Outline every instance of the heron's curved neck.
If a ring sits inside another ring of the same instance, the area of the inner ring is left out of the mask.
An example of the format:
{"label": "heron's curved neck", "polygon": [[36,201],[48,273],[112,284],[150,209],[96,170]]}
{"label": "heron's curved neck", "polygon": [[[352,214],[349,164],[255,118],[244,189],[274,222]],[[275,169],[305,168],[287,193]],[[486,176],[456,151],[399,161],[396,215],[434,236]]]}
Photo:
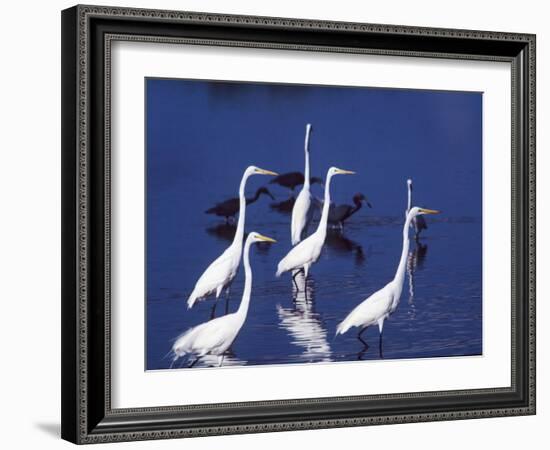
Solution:
{"label": "heron's curved neck", "polygon": [[259,190],[257,190],[254,196],[249,198],[246,198],[246,204],[248,205],[252,203],[253,203],[258,200],[259,196],[261,195],[261,191]]}
{"label": "heron's curved neck", "polygon": [[242,178],[239,189],[239,215],[238,220],[237,227],[232,245],[242,245],[244,234],[244,228],[246,211],[246,206],[247,202],[245,196],[245,188],[247,179],[249,175],[245,173]]}
{"label": "heron's curved neck", "polygon": [[327,175],[325,187],[324,202],[321,216],[317,231],[318,232],[322,232],[326,234],[326,230],[330,205],[330,186],[332,175]]}
{"label": "heron's curved neck", "polygon": [[244,264],[245,278],[244,289],[242,299],[238,309],[236,313],[240,319],[241,319],[243,323],[246,318],[249,306],[251,294],[252,278],[252,273],[249,258],[249,253],[251,242],[247,241],[245,245],[244,252]]}
{"label": "heron's curved neck", "polygon": [[362,201],[357,199],[354,199],[354,201],[355,207],[350,211],[349,216],[353,215],[354,214],[359,210],[362,208]]}
{"label": "heron's curved neck", "polygon": [[411,186],[412,185],[408,184],[408,196],[407,211],[407,215],[411,208],[412,196],[412,191]]}
{"label": "heron's curved neck", "polygon": [[309,150],[309,143],[310,129],[310,125],[307,125],[306,130],[306,134],[304,147],[305,155],[305,166],[304,183],[304,187],[309,189],[310,185],[310,173]]}
{"label": "heron's curved neck", "polygon": [[407,217],[404,224],[403,229],[403,246],[399,264],[395,275],[394,279],[398,281],[403,282],[406,268],[407,260],[409,249],[409,229],[412,218],[411,214],[407,214]]}

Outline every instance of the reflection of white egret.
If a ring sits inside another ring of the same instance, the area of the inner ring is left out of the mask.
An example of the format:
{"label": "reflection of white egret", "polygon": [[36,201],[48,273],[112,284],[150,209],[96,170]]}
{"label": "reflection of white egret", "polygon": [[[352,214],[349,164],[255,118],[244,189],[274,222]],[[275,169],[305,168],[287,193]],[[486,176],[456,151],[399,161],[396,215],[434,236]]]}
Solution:
{"label": "reflection of white egret", "polygon": [[[415,231],[415,239],[418,239],[419,235],[422,230],[427,229],[427,224],[424,218],[421,215],[416,217],[412,220],[411,225]],[[407,209],[405,215],[407,215],[411,208],[412,200],[412,193],[413,187],[411,178],[407,180],[408,190],[408,200]]]}
{"label": "reflection of white egret", "polygon": [[397,270],[393,280],[381,289],[373,294],[352,310],[349,314],[337,327],[336,335],[346,333],[351,327],[359,327],[358,339],[366,346],[368,346],[366,342],[361,338],[362,333],[371,325],[377,324],[380,332],[379,347],[380,354],[382,357],[382,336],[384,320],[395,311],[399,303],[404,281],[407,259],[409,248],[409,227],[412,219],[420,215],[427,214],[437,214],[438,211],[421,208],[417,207],[413,207],[407,215],[403,228],[403,245],[402,252]]}
{"label": "reflection of white egret", "polygon": [[195,303],[214,293],[218,299],[223,289],[229,287],[237,273],[241,257],[244,232],[246,203],[245,192],[245,188],[247,180],[250,176],[259,174],[264,175],[275,175],[277,173],[251,166],[245,170],[240,183],[239,194],[239,215],[238,222],[234,238],[232,244],[213,262],[210,265],[200,277],[187,301],[188,308],[192,308]]}
{"label": "reflection of white egret", "polygon": [[[279,262],[276,275],[279,276],[286,271],[303,270],[307,280],[308,271],[311,265],[317,261],[321,253],[327,232],[327,227],[328,213],[330,205],[330,187],[331,179],[334,175],[343,174],[353,174],[353,172],[332,167],[328,170],[325,185],[324,203],[321,218],[317,230],[290,250],[288,254]],[[293,276],[294,279],[298,271]]]}
{"label": "reflection of white egret", "polygon": [[305,167],[304,184],[295,202],[292,210],[291,229],[291,239],[292,245],[295,245],[301,241],[303,235],[307,232],[307,228],[312,217],[311,203],[310,182],[309,141],[311,130],[311,125],[307,124],[306,129],[305,144],[304,148],[305,156]]}
{"label": "reflection of white egret", "polygon": [[294,304],[294,308],[284,308],[278,304],[277,309],[280,322],[280,326],[287,331],[292,339],[293,344],[303,349],[303,353],[300,355],[301,359],[310,362],[327,362],[331,361],[331,349],[327,339],[327,331],[323,326],[319,315],[313,311],[314,290],[312,284],[306,285],[305,277],[297,275],[296,280],[298,287],[293,289]]}
{"label": "reflection of white egret", "polygon": [[249,258],[249,254],[250,246],[255,242],[277,242],[269,237],[263,236],[255,232],[251,232],[248,236],[245,244],[244,255],[245,281],[243,295],[239,308],[235,313],[229,314],[216,318],[192,328],[179,337],[174,344],[172,348],[174,355],[174,361],[186,354],[193,354],[198,357],[191,366],[195,364],[200,358],[207,354],[220,356],[219,366],[223,361],[223,355],[231,345],[237,336],[246,319],[251,296],[252,276]]}

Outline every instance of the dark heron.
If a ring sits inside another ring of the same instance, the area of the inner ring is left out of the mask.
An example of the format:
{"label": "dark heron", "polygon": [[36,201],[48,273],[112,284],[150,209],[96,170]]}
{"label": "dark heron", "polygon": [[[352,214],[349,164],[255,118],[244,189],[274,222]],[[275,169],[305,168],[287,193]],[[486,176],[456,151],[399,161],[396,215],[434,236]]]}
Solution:
{"label": "dark heron", "polygon": [[[424,230],[428,228],[425,219],[421,216],[416,216],[413,220],[410,227],[413,227],[415,232],[415,240],[419,240],[419,234]],[[408,178],[407,182],[408,188],[408,202],[406,214],[410,211],[411,207],[412,197],[412,191],[413,189],[412,180]]]}
{"label": "dark heron", "polygon": [[[283,187],[288,188],[293,192],[297,186],[303,185],[304,181],[304,175],[300,172],[291,172],[282,174],[274,178],[270,181],[270,184],[277,184]],[[310,184],[315,184],[315,183],[323,185],[323,180],[318,177],[310,177]]]}
{"label": "dark heron", "polygon": [[[239,211],[239,198],[232,198],[220,203],[209,209],[204,212],[207,214],[213,214],[221,217],[225,217],[226,222],[234,221],[234,217]],[[256,192],[254,196],[246,198],[246,204],[248,205],[258,200],[261,195],[265,195],[269,196],[273,201],[274,199],[273,195],[264,187],[260,187]]]}
{"label": "dark heron", "polygon": [[346,204],[338,205],[331,205],[329,210],[328,223],[332,226],[336,226],[343,230],[344,222],[348,219],[359,210],[361,209],[363,202],[370,208],[372,208],[371,204],[363,194],[358,193],[353,196],[353,200],[354,206]]}

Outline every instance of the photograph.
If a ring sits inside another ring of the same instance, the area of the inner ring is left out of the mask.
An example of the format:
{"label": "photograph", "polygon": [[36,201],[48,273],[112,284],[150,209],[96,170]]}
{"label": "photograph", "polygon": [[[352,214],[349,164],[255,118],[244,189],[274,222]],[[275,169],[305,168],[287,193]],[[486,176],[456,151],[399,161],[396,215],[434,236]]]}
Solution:
{"label": "photograph", "polygon": [[483,92],[473,92],[159,78],[145,78],[146,207],[146,324],[145,370],[293,364],[338,363],[378,360],[479,356],[483,354],[482,241],[482,198]]}

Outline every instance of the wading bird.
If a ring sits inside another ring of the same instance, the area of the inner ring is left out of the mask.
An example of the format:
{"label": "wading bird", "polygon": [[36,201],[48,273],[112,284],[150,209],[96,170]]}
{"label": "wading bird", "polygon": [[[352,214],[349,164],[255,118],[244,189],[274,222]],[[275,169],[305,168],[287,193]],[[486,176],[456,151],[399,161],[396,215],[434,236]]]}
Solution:
{"label": "wading bird", "polygon": [[330,204],[330,187],[331,179],[334,175],[343,174],[354,174],[354,172],[331,167],[328,171],[325,184],[324,203],[320,221],[316,231],[291,249],[287,255],[279,262],[276,274],[278,276],[287,271],[296,271],[293,275],[293,280],[296,286],[295,276],[302,270],[306,279],[311,265],[317,261],[321,253],[327,233],[327,228],[328,212]]}
{"label": "wading bird", "polygon": [[[411,223],[411,227],[413,227],[415,231],[415,240],[418,240],[421,231],[428,228],[425,220],[423,216],[415,217]],[[411,178],[407,180],[408,190],[408,198],[407,209],[405,215],[407,215],[411,208],[412,200],[412,193],[413,187]]]}
{"label": "wading bird", "polygon": [[362,333],[371,325],[377,324],[379,329],[379,349],[380,357],[382,357],[382,337],[384,321],[389,315],[393,313],[398,306],[403,286],[409,248],[409,228],[411,223],[414,218],[426,214],[436,214],[440,212],[438,211],[417,207],[413,207],[408,213],[403,228],[403,245],[402,252],[397,270],[392,281],[366,299],[352,310],[348,315],[337,327],[336,335],[346,333],[350,328],[355,327],[361,328],[357,337],[368,349],[368,345],[361,337]]}
{"label": "wading bird", "polygon": [[[219,203],[213,207],[205,211],[206,214],[213,214],[225,218],[227,223],[234,222],[234,218],[235,214],[239,211],[239,207],[240,201],[238,197],[235,197]],[[276,200],[266,187],[260,187],[256,192],[254,196],[246,198],[246,206],[257,201],[261,195],[269,196],[272,200]]]}
{"label": "wading bird", "polygon": [[336,206],[337,205],[331,205],[329,211],[328,219],[328,223],[333,226],[336,226],[342,230],[344,225],[344,222],[348,219],[354,214],[361,209],[363,202],[370,208],[372,208],[372,205],[364,195],[360,193],[358,193],[353,196],[352,200],[355,206],[344,204]]}
{"label": "wading bird", "polygon": [[[277,184],[283,187],[289,188],[293,194],[296,187],[300,185],[304,184],[304,175],[299,172],[291,172],[283,174],[277,176],[277,177],[270,181],[270,184]],[[310,177],[310,184],[314,184],[317,183],[322,185],[322,179],[317,177]]]}
{"label": "wading bird", "polygon": [[249,257],[250,246],[256,242],[276,242],[275,240],[252,231],[248,236],[244,248],[244,258],[245,281],[242,299],[237,311],[208,321],[190,329],[178,338],[173,345],[172,350],[174,356],[172,365],[182,356],[191,354],[197,357],[189,367],[194,366],[203,356],[212,355],[218,356],[218,365],[222,366],[224,353],[228,350],[236,338],[246,319],[250,302],[252,282],[252,274]]}
{"label": "wading bird", "polygon": [[302,188],[295,202],[292,210],[291,229],[291,239],[292,245],[295,245],[301,241],[303,236],[307,233],[307,229],[311,220],[312,216],[311,202],[312,198],[310,191],[310,173],[309,150],[309,141],[311,130],[311,125],[307,123],[304,149],[305,157],[305,180]]}
{"label": "wading bird", "polygon": [[[247,180],[251,175],[277,175],[276,173],[253,166],[249,166],[245,171],[240,182],[239,193],[239,216],[236,231],[231,245],[206,269],[197,282],[187,301],[188,308],[192,308],[196,301],[200,301],[214,292],[216,296],[216,302],[225,287],[227,296],[230,285],[238,270],[241,257],[244,233],[245,219],[246,201],[244,193]],[[214,314],[216,305],[215,303],[211,314]]]}

